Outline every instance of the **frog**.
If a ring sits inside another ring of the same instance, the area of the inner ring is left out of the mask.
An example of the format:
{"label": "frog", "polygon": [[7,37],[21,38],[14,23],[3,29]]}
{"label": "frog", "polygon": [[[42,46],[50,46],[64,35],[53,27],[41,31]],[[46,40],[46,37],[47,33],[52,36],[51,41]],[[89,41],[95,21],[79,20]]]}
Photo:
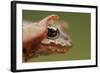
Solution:
{"label": "frog", "polygon": [[[32,29],[42,28],[43,27],[39,27],[39,23],[43,25],[45,23],[49,24],[47,26],[47,33],[45,33],[45,37],[42,39],[40,43],[34,43],[38,46],[34,46],[34,44],[32,44],[31,43],[31,48],[28,49],[23,47],[23,54],[24,62],[29,62],[27,61],[31,58],[35,58],[41,56],[47,56],[53,54],[64,54],[68,52],[72,46],[72,40],[68,33],[64,31],[66,25],[67,27],[68,23],[63,20],[58,20],[58,19],[59,16],[57,14],[56,17],[57,15],[56,19],[57,17],[56,21],[54,18],[52,18],[52,16],[55,16],[55,15],[48,15],[50,16],[51,16],[51,17],[47,17],[49,16],[46,17],[41,20],[39,21],[41,22],[37,22],[25,21],[27,20],[23,21],[23,37],[24,39],[25,37],[24,32],[26,35],[26,31],[24,29],[25,29],[29,26],[32,25],[33,27]],[[36,39],[35,42],[39,40],[40,39]],[[34,31],[33,31],[29,33],[34,33]],[[49,21],[49,22],[46,20],[47,18]],[[28,36],[29,32],[28,34],[29,30],[27,33]],[[36,31],[39,32],[41,31]]]}

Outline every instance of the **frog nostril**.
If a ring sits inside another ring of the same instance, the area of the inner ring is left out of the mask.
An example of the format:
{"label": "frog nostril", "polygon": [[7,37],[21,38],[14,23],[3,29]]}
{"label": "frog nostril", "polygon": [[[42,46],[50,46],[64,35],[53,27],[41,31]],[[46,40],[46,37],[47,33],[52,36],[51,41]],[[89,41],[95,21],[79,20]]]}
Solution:
{"label": "frog nostril", "polygon": [[68,37],[64,37],[65,40],[68,40]]}

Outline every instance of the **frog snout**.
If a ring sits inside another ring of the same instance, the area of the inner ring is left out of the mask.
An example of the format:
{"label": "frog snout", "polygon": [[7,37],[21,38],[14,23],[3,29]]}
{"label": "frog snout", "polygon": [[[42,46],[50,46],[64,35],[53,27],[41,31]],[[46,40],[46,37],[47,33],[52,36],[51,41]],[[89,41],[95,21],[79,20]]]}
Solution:
{"label": "frog snout", "polygon": [[65,38],[61,37],[57,39],[56,38],[55,43],[61,45],[63,47],[71,47],[72,45],[72,41],[68,40],[70,39],[66,37],[67,38],[63,37]]}
{"label": "frog snout", "polygon": [[70,41],[66,41],[66,45],[69,47],[72,47],[72,42]]}

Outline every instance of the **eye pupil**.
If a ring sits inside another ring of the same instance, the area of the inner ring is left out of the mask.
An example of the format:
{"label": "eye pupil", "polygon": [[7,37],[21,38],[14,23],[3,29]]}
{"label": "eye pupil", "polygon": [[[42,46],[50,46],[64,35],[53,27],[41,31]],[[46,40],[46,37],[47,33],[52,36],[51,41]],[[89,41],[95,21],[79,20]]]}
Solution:
{"label": "eye pupil", "polygon": [[58,29],[53,27],[48,27],[48,32],[47,36],[48,34],[48,38],[52,38],[56,37],[58,33]]}

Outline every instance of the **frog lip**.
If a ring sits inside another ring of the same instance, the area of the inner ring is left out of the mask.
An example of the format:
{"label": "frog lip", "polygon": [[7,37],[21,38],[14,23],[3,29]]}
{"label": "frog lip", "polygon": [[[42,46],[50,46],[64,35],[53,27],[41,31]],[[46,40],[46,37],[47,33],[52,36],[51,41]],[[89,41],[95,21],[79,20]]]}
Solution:
{"label": "frog lip", "polygon": [[59,47],[57,48],[61,47],[59,48],[67,47],[71,47],[72,46],[72,42],[70,41],[59,41],[44,39],[46,40],[44,40],[40,43],[45,46],[46,46]]}
{"label": "frog lip", "polygon": [[63,45],[59,43],[58,44],[53,42],[52,42],[48,44],[44,43],[41,43],[41,45],[46,46],[53,48],[68,48],[72,47],[72,43]]}
{"label": "frog lip", "polygon": [[59,44],[49,43],[51,44],[42,44],[44,43],[40,44],[43,46],[41,47],[47,50],[45,53],[47,54],[54,53],[61,53],[61,54],[65,53],[69,50],[71,50],[69,49],[73,46],[67,46],[69,45],[63,46]]}

